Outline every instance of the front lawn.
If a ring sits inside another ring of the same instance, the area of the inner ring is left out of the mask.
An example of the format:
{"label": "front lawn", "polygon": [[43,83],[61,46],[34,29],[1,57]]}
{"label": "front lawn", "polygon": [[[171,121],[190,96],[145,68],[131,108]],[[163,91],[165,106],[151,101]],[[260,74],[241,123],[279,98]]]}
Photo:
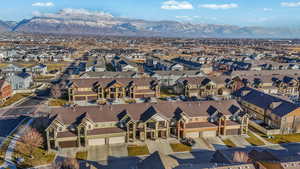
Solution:
{"label": "front lawn", "polygon": [[223,140],[222,140],[227,147],[232,148],[237,146],[229,139],[225,139]]}
{"label": "front lawn", "polygon": [[136,156],[149,155],[149,151],[147,146],[146,145],[142,146],[134,145],[130,145],[127,147],[128,151],[128,156]]}
{"label": "front lawn", "polygon": [[248,136],[250,137],[246,138],[246,142],[247,140],[251,145],[256,146],[260,146],[265,145],[263,141],[262,141],[253,134],[254,133],[248,132]]}
{"label": "front lawn", "polygon": [[63,105],[68,104],[68,101],[63,99],[50,99],[48,103],[48,106],[65,106]]}
{"label": "front lawn", "polygon": [[293,134],[279,135],[275,135],[271,136],[274,138],[266,138],[266,140],[272,143],[276,144],[287,143],[291,143],[300,142],[300,135],[299,133],[297,134]]}
{"label": "front lawn", "polygon": [[68,66],[69,63],[67,62],[63,62],[61,63],[48,63],[44,64],[47,65],[47,71],[60,70],[61,70],[65,67]]}
{"label": "front lawn", "polygon": [[22,99],[31,95],[31,93],[18,93],[14,95],[5,102],[4,103],[0,105],[0,109],[2,107],[4,107],[8,106]]}
{"label": "front lawn", "polygon": [[7,66],[9,64],[5,63],[0,63],[0,68],[3,68]]}
{"label": "front lawn", "polygon": [[172,89],[165,88],[161,88],[160,92],[160,96],[161,98],[170,97],[175,97],[179,95],[174,94],[172,91]]}
{"label": "front lawn", "polygon": [[76,155],[76,159],[79,160],[87,160],[88,152],[86,151],[82,152],[77,152]]}
{"label": "front lawn", "polygon": [[13,156],[15,160],[21,158],[25,160],[19,164],[18,163],[18,167],[23,168],[27,168],[37,166],[44,165],[52,163],[55,158],[55,153],[51,152],[48,152],[40,148],[35,148],[34,152],[33,153],[31,158],[29,154],[22,153],[24,152],[19,152],[15,151]]}
{"label": "front lawn", "polygon": [[170,145],[173,151],[176,152],[182,152],[191,151],[192,149],[192,147],[186,145],[181,143],[170,143]]}

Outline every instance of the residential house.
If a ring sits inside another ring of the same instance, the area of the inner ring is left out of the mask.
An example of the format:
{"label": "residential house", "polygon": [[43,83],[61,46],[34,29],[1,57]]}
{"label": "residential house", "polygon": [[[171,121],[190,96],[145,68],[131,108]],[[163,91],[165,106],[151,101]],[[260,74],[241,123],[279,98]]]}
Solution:
{"label": "residential house", "polygon": [[47,65],[41,64],[37,64],[39,65],[34,66],[31,68],[31,72],[35,74],[47,74]]}
{"label": "residential house", "polygon": [[8,82],[3,79],[1,80],[0,81],[0,103],[3,103],[9,98],[13,95],[13,91],[11,86]]}
{"label": "residential house", "polygon": [[150,74],[151,77],[156,78],[160,81],[160,85],[163,86],[171,86],[175,85],[177,80],[181,78],[188,77],[199,77],[203,76],[203,73],[199,71],[195,71],[191,70],[192,71],[155,71]]}
{"label": "residential house", "polygon": [[32,75],[28,73],[24,72],[19,72],[21,73],[14,73],[14,74],[7,77],[7,80],[11,85],[14,91],[15,90],[20,90],[29,89],[33,83]]}
{"label": "residential house", "polygon": [[119,58],[121,59],[117,59],[113,60],[113,66],[114,66],[116,71],[124,72],[131,71],[138,72],[139,70],[139,66],[135,63],[124,58]]}

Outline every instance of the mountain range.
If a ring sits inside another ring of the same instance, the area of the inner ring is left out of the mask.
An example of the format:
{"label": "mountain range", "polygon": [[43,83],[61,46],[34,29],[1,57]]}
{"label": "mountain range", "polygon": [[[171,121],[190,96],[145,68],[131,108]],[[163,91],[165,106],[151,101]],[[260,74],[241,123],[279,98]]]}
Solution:
{"label": "mountain range", "polygon": [[64,9],[57,13],[49,14],[39,14],[30,19],[25,19],[20,22],[8,22],[0,21],[0,32],[7,31],[30,33],[43,33],[62,34],[85,35],[95,35],[130,36],[144,36],[149,37],[153,36],[174,37],[199,38],[204,37],[240,38],[300,38],[300,28],[296,29],[288,28],[278,28],[256,27],[242,27],[231,25],[201,24],[196,24],[173,21],[153,21],[115,17],[109,14],[101,12],[90,12],[83,10]]}

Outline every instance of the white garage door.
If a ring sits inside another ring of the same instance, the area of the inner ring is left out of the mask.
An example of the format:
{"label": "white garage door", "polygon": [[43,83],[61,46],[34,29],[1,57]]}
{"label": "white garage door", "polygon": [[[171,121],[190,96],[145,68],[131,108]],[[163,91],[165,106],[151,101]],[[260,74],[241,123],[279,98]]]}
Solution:
{"label": "white garage door", "polygon": [[216,131],[204,131],[200,133],[201,137],[215,137],[216,135]]}
{"label": "white garage door", "polygon": [[188,132],[190,133],[186,133],[186,137],[191,138],[198,138],[199,136],[199,132]]}
{"label": "white garage door", "polygon": [[105,138],[101,138],[97,139],[92,139],[88,140],[88,144],[89,146],[104,145],[105,143]]}
{"label": "white garage door", "polygon": [[109,144],[125,143],[125,137],[123,136],[121,137],[113,137],[109,138]]}

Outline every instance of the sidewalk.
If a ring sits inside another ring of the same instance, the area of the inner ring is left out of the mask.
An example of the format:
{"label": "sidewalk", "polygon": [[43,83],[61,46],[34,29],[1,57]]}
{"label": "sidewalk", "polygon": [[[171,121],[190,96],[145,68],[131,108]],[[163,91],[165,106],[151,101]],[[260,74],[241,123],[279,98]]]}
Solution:
{"label": "sidewalk", "polygon": [[14,163],[12,162],[13,158],[13,154],[16,144],[18,140],[24,133],[24,132],[33,121],[32,117],[24,126],[23,128],[19,129],[15,135],[13,137],[9,145],[5,155],[5,160],[4,158],[5,163],[1,166],[0,167],[1,168],[5,168],[16,169],[16,167]]}

